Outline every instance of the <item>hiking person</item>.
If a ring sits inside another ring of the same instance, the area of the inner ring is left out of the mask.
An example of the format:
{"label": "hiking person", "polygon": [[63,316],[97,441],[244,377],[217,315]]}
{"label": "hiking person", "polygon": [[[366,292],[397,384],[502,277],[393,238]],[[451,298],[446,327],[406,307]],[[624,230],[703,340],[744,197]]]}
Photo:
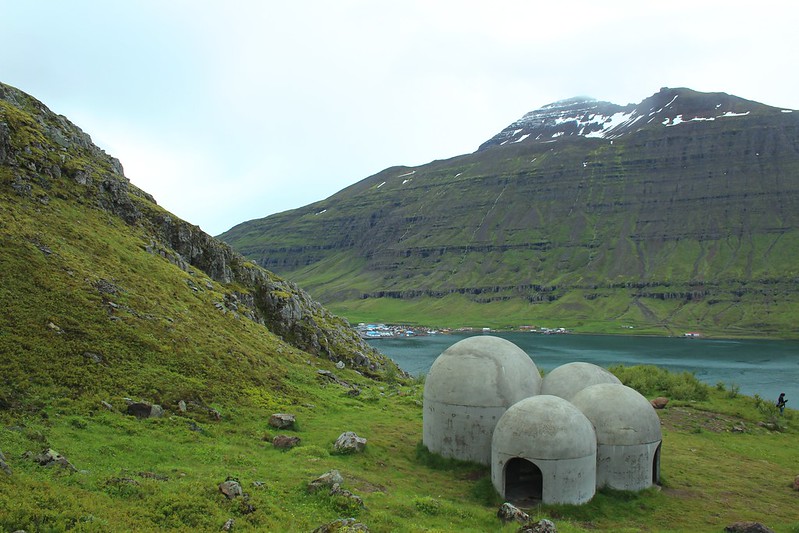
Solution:
{"label": "hiking person", "polygon": [[779,395],[776,405],[779,409],[781,415],[783,414],[787,401],[785,398],[785,394],[784,392]]}

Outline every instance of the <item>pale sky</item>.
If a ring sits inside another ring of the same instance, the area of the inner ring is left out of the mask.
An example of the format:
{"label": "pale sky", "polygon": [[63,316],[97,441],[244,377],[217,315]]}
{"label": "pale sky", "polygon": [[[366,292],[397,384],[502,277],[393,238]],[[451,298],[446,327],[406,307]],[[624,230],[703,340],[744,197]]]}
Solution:
{"label": "pale sky", "polygon": [[778,107],[799,110],[799,70],[797,66],[799,5],[795,1],[677,0],[658,2],[643,0],[490,0],[294,0],[277,2],[269,0],[0,0],[0,80],[32,95],[82,128],[107,152],[121,160],[126,176],[170,211],[215,235],[241,222],[313,203],[389,166],[421,164],[475,151],[479,145],[527,112],[558,100],[580,95],[621,104],[639,102],[665,86],[728,93]]}

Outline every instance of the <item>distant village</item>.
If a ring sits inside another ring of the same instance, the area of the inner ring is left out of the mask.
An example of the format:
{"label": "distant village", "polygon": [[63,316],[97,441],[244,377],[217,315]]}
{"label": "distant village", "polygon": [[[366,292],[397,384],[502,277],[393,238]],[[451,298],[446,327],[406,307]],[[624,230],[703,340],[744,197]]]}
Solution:
{"label": "distant village", "polygon": [[[365,339],[374,339],[421,336],[426,336],[440,334],[467,333],[488,333],[501,330],[496,330],[486,327],[481,328],[465,327],[453,329],[446,328],[436,329],[424,326],[396,325],[388,325],[380,323],[376,324],[359,323],[356,329],[361,337]],[[522,326],[514,330],[503,329],[502,331],[516,331],[543,334],[566,334],[571,332],[565,328],[550,328],[530,326]]]}

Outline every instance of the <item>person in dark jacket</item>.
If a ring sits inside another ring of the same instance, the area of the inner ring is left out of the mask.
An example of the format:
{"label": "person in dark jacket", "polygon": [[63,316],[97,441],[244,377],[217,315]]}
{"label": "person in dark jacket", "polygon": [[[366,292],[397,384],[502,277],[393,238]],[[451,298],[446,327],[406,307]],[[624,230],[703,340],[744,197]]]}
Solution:
{"label": "person in dark jacket", "polygon": [[783,414],[787,400],[786,398],[785,400],[785,394],[784,392],[779,395],[776,405],[779,409],[780,410],[780,414]]}

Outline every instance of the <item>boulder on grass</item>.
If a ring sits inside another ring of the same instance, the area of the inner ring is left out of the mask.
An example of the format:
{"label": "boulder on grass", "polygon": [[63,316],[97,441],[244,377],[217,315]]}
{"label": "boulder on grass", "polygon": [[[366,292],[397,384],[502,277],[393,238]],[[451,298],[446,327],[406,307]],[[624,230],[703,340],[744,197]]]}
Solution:
{"label": "boulder on grass", "polygon": [[47,467],[58,466],[76,473],[77,470],[66,458],[54,450],[52,449],[45,449],[38,455],[34,459],[39,465]]}
{"label": "boulder on grass", "polygon": [[300,438],[295,436],[281,435],[277,435],[272,439],[272,443],[275,448],[284,449],[290,449],[300,444],[301,440]]}
{"label": "boulder on grass", "polygon": [[219,484],[218,487],[219,491],[229,499],[233,499],[239,497],[243,495],[243,491],[241,486],[237,479],[232,478],[228,478],[227,480]]}
{"label": "boulder on grass", "polygon": [[293,428],[295,424],[296,420],[295,415],[291,414],[283,413],[276,413],[271,415],[268,423],[271,426],[278,429],[286,429]]}
{"label": "boulder on grass", "polygon": [[323,488],[329,487],[331,488],[336,484],[342,484],[344,480],[339,471],[334,469],[323,474],[309,483],[307,488],[309,493],[314,493]]}
{"label": "boulder on grass", "polygon": [[334,443],[334,449],[340,453],[358,453],[363,451],[367,443],[366,439],[358,436],[356,433],[348,431],[341,434]]}
{"label": "boulder on grass", "polygon": [[339,519],[327,524],[320,526],[313,530],[313,533],[335,533],[339,532],[343,533],[364,532],[368,533],[369,531],[368,527],[362,523],[358,522],[353,518],[347,518],[343,519]]}
{"label": "boulder on grass", "polygon": [[668,403],[670,399],[663,397],[657,397],[650,402],[654,409],[664,409]]}
{"label": "boulder on grass", "polygon": [[737,522],[725,527],[724,531],[730,533],[774,533],[774,531],[760,523],[756,522]]}
{"label": "boulder on grass", "polygon": [[500,507],[496,515],[504,522],[509,522],[516,521],[521,523],[525,523],[529,521],[529,515],[516,507],[510,503],[504,502]]}
{"label": "boulder on grass", "polygon": [[557,533],[557,529],[555,525],[552,521],[546,519],[542,519],[537,522],[523,526],[516,533]]}

